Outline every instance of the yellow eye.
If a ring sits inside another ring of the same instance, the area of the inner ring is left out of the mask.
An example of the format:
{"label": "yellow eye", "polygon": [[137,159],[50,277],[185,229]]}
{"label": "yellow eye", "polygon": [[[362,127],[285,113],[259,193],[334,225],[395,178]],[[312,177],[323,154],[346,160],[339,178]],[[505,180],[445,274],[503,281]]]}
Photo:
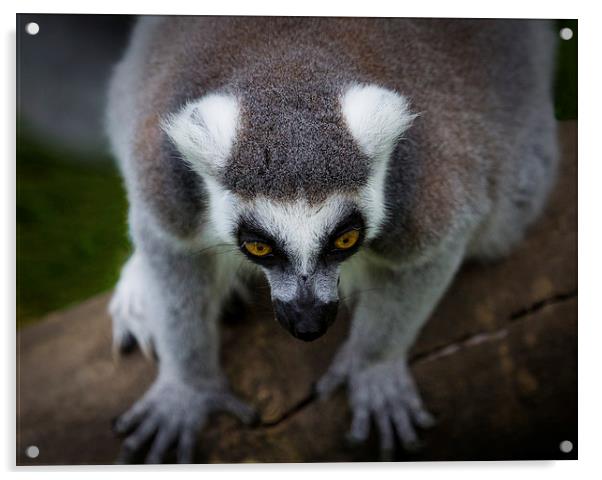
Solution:
{"label": "yellow eye", "polygon": [[272,248],[270,245],[260,242],[245,242],[244,245],[245,249],[253,256],[262,257],[267,255],[272,252]]}
{"label": "yellow eye", "polygon": [[359,238],[359,231],[354,229],[346,232],[339,236],[334,242],[334,246],[338,249],[344,250],[353,247],[357,242]]}

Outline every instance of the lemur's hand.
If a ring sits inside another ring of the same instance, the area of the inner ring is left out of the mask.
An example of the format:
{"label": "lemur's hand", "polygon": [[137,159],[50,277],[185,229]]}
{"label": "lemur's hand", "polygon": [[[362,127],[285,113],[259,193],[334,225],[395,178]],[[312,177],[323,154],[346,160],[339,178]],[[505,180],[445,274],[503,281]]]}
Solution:
{"label": "lemur's hand", "polygon": [[162,463],[171,447],[176,447],[178,463],[193,463],[198,433],[204,426],[211,412],[224,411],[232,413],[245,423],[251,423],[256,417],[255,411],[224,388],[208,389],[199,389],[188,385],[183,382],[158,378],[145,395],[126,412],[115,420],[113,428],[117,434],[125,436],[118,463],[137,463],[148,448],[145,463]]}
{"label": "lemur's hand", "polygon": [[352,426],[348,435],[349,440],[356,443],[365,441],[369,436],[371,416],[378,427],[380,435],[380,446],[382,454],[387,457],[393,452],[395,432],[406,450],[415,450],[419,444],[414,425],[424,429],[433,426],[435,422],[433,416],[425,409],[405,360],[388,361],[362,366],[358,365],[351,355],[343,349],[329,370],[322,378],[316,387],[321,398],[328,395],[343,382],[347,383],[350,404],[353,414]]}

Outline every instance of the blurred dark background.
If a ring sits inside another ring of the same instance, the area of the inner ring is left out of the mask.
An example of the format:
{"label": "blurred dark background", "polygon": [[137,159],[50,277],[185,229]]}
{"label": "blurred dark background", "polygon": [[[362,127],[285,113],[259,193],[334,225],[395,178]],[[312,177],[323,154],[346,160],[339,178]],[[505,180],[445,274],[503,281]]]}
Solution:
{"label": "blurred dark background", "polygon": [[[135,18],[128,16],[98,15],[17,15],[17,76],[17,321],[19,326],[51,311],[84,299],[98,292],[109,289],[117,280],[120,266],[128,256],[129,247],[126,230],[126,202],[121,180],[110,155],[103,125],[107,83],[114,63],[119,60]],[[26,33],[26,26],[31,21],[40,25],[39,33],[33,36]]]}
{"label": "blurred dark background", "polygon": [[[103,123],[106,87],[113,65],[120,57],[135,19],[131,16],[93,15],[52,15],[20,14],[17,18],[17,321],[21,326],[38,318],[48,312],[80,301],[96,293],[110,289],[117,280],[120,267],[129,254],[126,224],[126,202],[121,180],[109,154]],[[559,38],[555,89],[556,113],[558,120],[577,119],[577,20],[560,20],[555,23],[558,32],[567,27],[573,32],[569,40]],[[31,22],[39,23],[40,29],[36,36],[27,34],[24,27]]]}

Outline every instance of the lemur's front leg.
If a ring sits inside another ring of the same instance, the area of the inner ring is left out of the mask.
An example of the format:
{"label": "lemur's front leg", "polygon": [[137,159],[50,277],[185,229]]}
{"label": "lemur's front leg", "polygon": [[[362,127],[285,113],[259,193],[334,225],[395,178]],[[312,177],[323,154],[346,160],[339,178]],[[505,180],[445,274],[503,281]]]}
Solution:
{"label": "lemur's front leg", "polygon": [[147,238],[137,244],[137,267],[144,270],[134,277],[144,282],[144,309],[159,363],[159,373],[154,383],[141,399],[115,421],[114,430],[125,437],[119,461],[123,463],[137,461],[147,450],[146,463],[158,463],[164,460],[166,454],[171,447],[177,446],[178,463],[192,463],[197,435],[205,423],[209,414],[215,411],[229,411],[248,423],[254,418],[253,410],[230,393],[219,366],[217,321],[223,296],[229,292],[219,279],[228,274],[228,269],[217,263],[221,255],[177,253],[160,240]]}
{"label": "lemur's front leg", "polygon": [[387,269],[366,263],[362,271],[357,293],[359,297],[354,314],[350,336],[337,354],[333,363],[317,385],[320,396],[326,396],[342,383],[347,383],[350,406],[353,414],[352,426],[349,434],[350,440],[357,442],[367,440],[370,428],[370,420],[374,420],[380,432],[381,451],[390,451],[394,448],[395,432],[406,450],[414,448],[419,444],[414,426],[425,428],[435,423],[433,417],[424,407],[407,363],[407,354],[421,328],[426,321],[450,282],[462,260],[463,248],[445,249],[437,258],[417,267],[397,270]]}

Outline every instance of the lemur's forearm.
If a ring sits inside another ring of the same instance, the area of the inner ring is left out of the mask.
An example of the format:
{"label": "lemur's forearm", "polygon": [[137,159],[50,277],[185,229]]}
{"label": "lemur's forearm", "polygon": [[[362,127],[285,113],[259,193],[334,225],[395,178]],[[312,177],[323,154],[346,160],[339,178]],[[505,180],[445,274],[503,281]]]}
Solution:
{"label": "lemur's forearm", "polygon": [[221,376],[218,359],[219,338],[216,324],[221,303],[219,298],[222,294],[215,286],[215,259],[210,255],[176,250],[162,239],[157,238],[146,231],[145,237],[139,243],[137,250],[143,257],[148,265],[149,279],[149,310],[152,314],[155,349],[160,361],[159,365],[160,375],[166,375],[198,386],[221,381]]}
{"label": "lemur's forearm", "polygon": [[365,270],[365,278],[359,282],[362,286],[357,294],[359,298],[354,312],[349,341],[361,356],[374,360],[382,360],[390,358],[403,358],[414,342],[419,332],[448,286],[462,261],[464,253],[464,242],[456,241],[451,245],[444,249],[434,258],[418,266],[390,268],[374,265],[368,265]]}

